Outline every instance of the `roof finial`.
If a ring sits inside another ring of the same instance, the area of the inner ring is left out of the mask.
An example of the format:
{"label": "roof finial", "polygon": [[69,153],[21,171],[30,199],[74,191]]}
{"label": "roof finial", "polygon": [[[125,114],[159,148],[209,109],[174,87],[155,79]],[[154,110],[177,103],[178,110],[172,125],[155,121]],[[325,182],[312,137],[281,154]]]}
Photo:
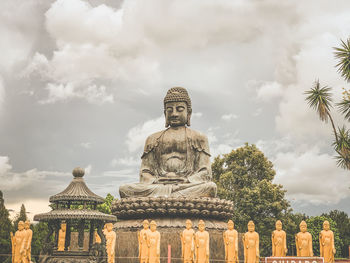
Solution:
{"label": "roof finial", "polygon": [[80,167],[76,167],[76,169],[75,167],[72,173],[75,178],[79,177],[83,177],[85,173],[85,170],[84,169]]}

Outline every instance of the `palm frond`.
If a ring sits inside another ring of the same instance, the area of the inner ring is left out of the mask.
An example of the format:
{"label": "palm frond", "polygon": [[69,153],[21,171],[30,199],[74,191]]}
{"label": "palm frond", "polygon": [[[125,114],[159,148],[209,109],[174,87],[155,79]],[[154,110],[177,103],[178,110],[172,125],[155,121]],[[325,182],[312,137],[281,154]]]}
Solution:
{"label": "palm frond", "polygon": [[348,98],[343,98],[341,102],[337,103],[336,105],[340,111],[349,122],[350,120],[350,99]]}
{"label": "palm frond", "polygon": [[335,157],[337,161],[337,165],[345,169],[349,169],[350,171],[350,131],[345,128],[345,125],[341,128],[338,127],[338,141],[333,141],[333,146],[338,155]]}
{"label": "palm frond", "polygon": [[332,94],[330,93],[331,89],[332,88],[326,87],[328,86],[321,87],[319,80],[316,80],[312,88],[303,93],[307,95],[306,100],[307,101],[309,106],[317,111],[321,120],[327,122],[329,117],[330,108],[332,107],[332,97],[331,99]]}
{"label": "palm frond", "polygon": [[334,52],[335,56],[338,60],[338,64],[336,66],[338,69],[338,71],[345,80],[349,82],[350,80],[350,38],[345,41],[341,40],[341,47],[334,47]]}

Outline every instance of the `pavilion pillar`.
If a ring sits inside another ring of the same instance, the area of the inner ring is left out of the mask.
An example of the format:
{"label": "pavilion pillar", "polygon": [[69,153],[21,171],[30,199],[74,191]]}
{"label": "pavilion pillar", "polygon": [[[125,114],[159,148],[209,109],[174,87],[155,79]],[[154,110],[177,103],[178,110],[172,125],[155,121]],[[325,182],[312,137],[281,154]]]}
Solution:
{"label": "pavilion pillar", "polygon": [[83,250],[84,246],[84,233],[85,221],[86,220],[83,219],[79,220],[78,227],[78,242],[79,250]]}
{"label": "pavilion pillar", "polygon": [[93,244],[93,240],[95,229],[95,224],[94,220],[90,220],[90,228],[89,243],[89,252],[91,249]]}
{"label": "pavilion pillar", "polygon": [[66,220],[66,230],[65,245],[65,251],[68,251],[70,246],[71,238],[71,220]]}
{"label": "pavilion pillar", "polygon": [[59,228],[60,230],[60,220],[55,220],[54,222],[55,238],[54,250],[57,250],[58,246]]}

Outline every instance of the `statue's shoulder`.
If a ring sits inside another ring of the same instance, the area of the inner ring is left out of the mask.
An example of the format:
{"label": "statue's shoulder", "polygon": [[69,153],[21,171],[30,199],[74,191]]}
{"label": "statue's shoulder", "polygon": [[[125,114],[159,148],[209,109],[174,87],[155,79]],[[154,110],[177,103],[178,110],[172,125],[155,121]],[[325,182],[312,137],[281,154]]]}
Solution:
{"label": "statue's shoulder", "polygon": [[144,150],[143,154],[141,158],[142,158],[147,154],[152,151],[155,147],[157,147],[159,143],[159,139],[166,130],[162,130],[164,131],[161,131],[154,133],[147,137],[144,148]]}
{"label": "statue's shoulder", "polygon": [[208,140],[207,136],[200,132],[189,128],[187,126],[187,132],[190,144],[191,144],[192,148],[200,152],[203,152],[210,156],[210,153]]}

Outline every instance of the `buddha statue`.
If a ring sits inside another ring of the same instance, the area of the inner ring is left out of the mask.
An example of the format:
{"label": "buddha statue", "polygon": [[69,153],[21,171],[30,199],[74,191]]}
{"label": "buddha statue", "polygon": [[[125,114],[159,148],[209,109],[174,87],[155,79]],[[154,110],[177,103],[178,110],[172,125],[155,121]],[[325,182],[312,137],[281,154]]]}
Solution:
{"label": "buddha statue", "polygon": [[186,220],[186,227],[181,234],[182,252],[183,263],[194,263],[194,237],[195,233],[192,227],[192,223],[190,219]]}
{"label": "buddha statue", "polygon": [[143,223],[143,229],[139,232],[138,233],[139,253],[139,257],[140,263],[147,263],[148,259],[148,243],[147,245],[148,236],[151,230],[149,228],[149,222],[148,220],[144,220]]}
{"label": "buddha statue", "polygon": [[59,229],[58,240],[58,246],[57,251],[63,251],[65,250],[65,246],[66,230],[66,223],[62,223],[61,226],[60,231]]}
{"label": "buddha statue", "polygon": [[12,262],[15,263],[20,263],[27,262],[26,259],[25,241],[26,235],[24,227],[24,222],[19,220],[18,225],[18,230],[16,231],[14,237],[11,231],[12,251]]}
{"label": "buddha statue", "polygon": [[244,263],[259,263],[259,235],[255,230],[255,225],[253,221],[249,221],[248,224],[248,232],[247,232],[243,235],[244,255]]}
{"label": "buddha statue", "polygon": [[209,238],[209,234],[205,229],[205,224],[203,220],[200,220],[198,224],[198,230],[195,235],[195,239],[196,259],[196,263],[209,263],[209,257],[210,251],[209,246],[210,242]]}
{"label": "buddha statue", "polygon": [[207,137],[199,132],[189,129],[192,110],[191,101],[186,89],[178,87],[169,89],[164,99],[165,130],[153,134],[148,137],[145,144],[144,151],[141,157],[140,182],[122,185],[119,190],[121,198],[130,197],[178,197],[182,196],[191,197],[216,197],[216,184],[211,181],[212,177],[209,148]]}
{"label": "buddha statue", "polygon": [[25,232],[25,248],[26,252],[25,254],[26,260],[27,262],[31,262],[31,244],[32,240],[33,232],[30,228],[30,221],[28,220],[26,220],[24,224]]}
{"label": "buddha statue", "polygon": [[334,243],[334,235],[332,230],[330,230],[330,226],[329,221],[324,221],[323,225],[323,229],[320,233],[319,237],[320,249],[320,256],[324,258],[324,262],[327,263],[333,263],[335,262],[334,257],[336,251]]}
{"label": "buddha statue", "polygon": [[152,220],[150,224],[150,231],[148,234],[147,239],[148,237],[147,242],[149,251],[148,252],[148,259],[147,263],[160,263],[160,234],[156,229],[157,225],[155,221]]}
{"label": "buddha statue", "polygon": [[305,221],[302,221],[299,226],[300,230],[300,232],[295,236],[295,240],[297,252],[297,256],[300,257],[312,257],[313,255],[312,242],[312,237],[310,233],[308,232],[307,231],[307,225]]}
{"label": "buddha statue", "polygon": [[238,257],[238,233],[234,228],[234,222],[230,219],[227,224],[228,228],[229,229],[224,232],[223,236],[225,248],[225,259],[226,263],[237,263],[239,262]]}
{"label": "buddha statue", "polygon": [[287,252],[286,239],[286,232],[282,230],[282,222],[279,220],[277,220],[275,224],[276,228],[277,229],[272,232],[271,240],[272,238],[272,256],[275,257],[285,257]]}
{"label": "buddha statue", "polygon": [[114,263],[115,261],[115,250],[116,238],[116,234],[113,230],[113,224],[111,223],[107,223],[106,225],[106,229],[104,233],[106,238],[106,250],[108,259],[108,263]]}

